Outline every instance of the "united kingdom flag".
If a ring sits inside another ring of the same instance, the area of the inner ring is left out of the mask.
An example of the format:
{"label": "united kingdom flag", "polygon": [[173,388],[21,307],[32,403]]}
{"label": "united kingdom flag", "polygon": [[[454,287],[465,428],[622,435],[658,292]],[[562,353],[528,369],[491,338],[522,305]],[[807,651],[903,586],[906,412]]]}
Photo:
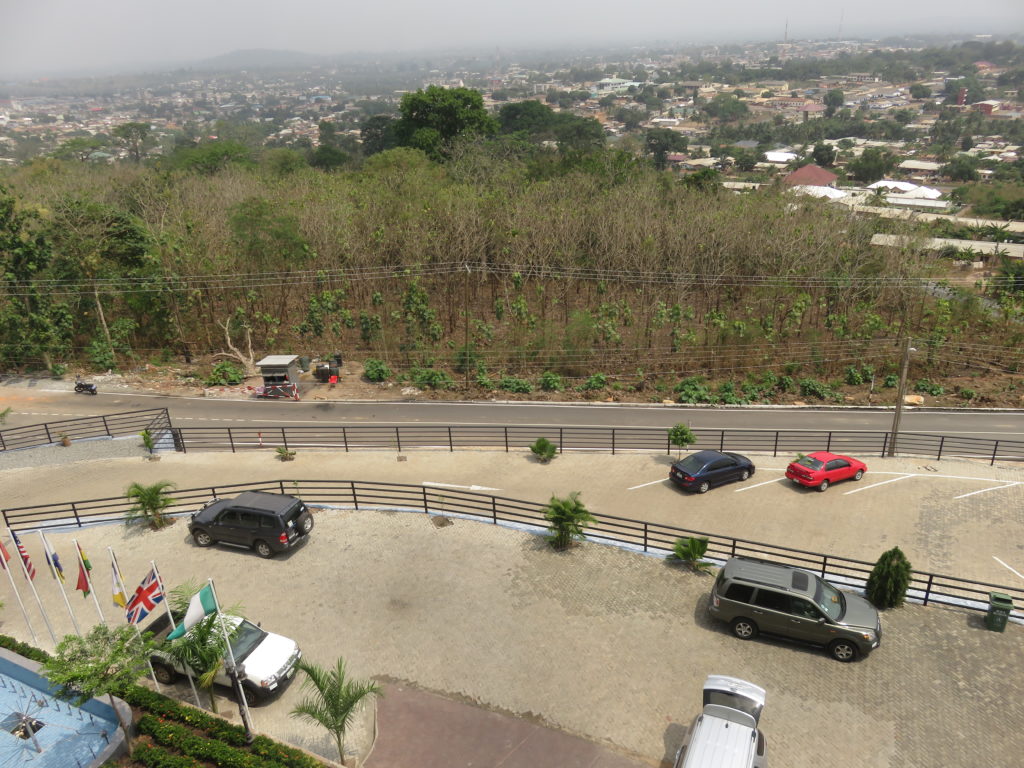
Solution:
{"label": "united kingdom flag", "polygon": [[128,622],[133,625],[137,624],[143,620],[164,597],[155,569],[152,569],[129,600],[125,607],[125,613]]}

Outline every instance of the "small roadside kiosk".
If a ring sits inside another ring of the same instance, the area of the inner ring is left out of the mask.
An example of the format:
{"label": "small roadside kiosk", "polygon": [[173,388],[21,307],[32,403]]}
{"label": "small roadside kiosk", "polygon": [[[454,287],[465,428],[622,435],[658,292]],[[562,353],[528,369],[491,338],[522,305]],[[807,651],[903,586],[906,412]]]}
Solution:
{"label": "small roadside kiosk", "polygon": [[299,357],[295,355],[269,355],[256,363],[263,378],[263,386],[258,388],[256,393],[258,397],[279,399],[283,398],[299,400],[299,391],[298,387],[300,370],[299,365]]}

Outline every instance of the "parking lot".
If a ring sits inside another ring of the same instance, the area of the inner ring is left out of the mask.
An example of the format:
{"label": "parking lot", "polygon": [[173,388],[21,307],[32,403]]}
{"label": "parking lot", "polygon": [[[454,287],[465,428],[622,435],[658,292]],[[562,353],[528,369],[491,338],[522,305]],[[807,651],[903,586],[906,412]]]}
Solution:
{"label": "parking lot", "polygon": [[[744,643],[707,619],[703,608],[711,581],[650,558],[595,544],[555,555],[536,536],[464,520],[439,528],[420,514],[324,511],[308,545],[284,558],[267,561],[234,549],[196,549],[181,523],[158,533],[132,533],[117,525],[53,536],[57,552],[65,552],[76,535],[96,563],[107,545],[114,546],[128,581],[140,579],[155,558],[168,584],[213,576],[224,599],[243,603],[247,616],[298,640],[309,658],[325,664],[342,654],[356,676],[384,676],[545,722],[640,756],[653,764],[674,752],[699,704],[701,683],[708,673],[730,674],[756,681],[770,692],[763,721],[776,765],[960,766],[1013,764],[1024,746],[1024,687],[1017,672],[1024,661],[1021,627],[1012,624],[1004,635],[984,631],[980,614],[915,605],[883,614],[883,645],[868,659],[843,666],[821,652],[766,639]],[[726,485],[701,496],[681,492],[666,482],[671,456],[563,455],[545,467],[523,454],[422,452],[398,461],[393,453],[320,454],[308,451],[281,465],[269,455],[170,454],[157,463],[131,458],[66,464],[60,468],[8,467],[5,471],[6,506],[118,495],[128,483],[170,479],[183,488],[280,477],[360,479],[465,487],[538,502],[579,489],[593,513],[631,517],[869,560],[898,543],[918,568],[1016,585],[1023,568],[1020,469],[956,462],[870,461],[864,480],[836,485],[823,494],[783,481],[784,461],[754,456],[758,472],[745,483]],[[257,727],[281,738],[331,754],[323,735],[285,716],[300,694],[294,685],[281,700],[256,711]],[[13,600],[6,594],[1,631],[29,640]],[[48,605],[61,605],[52,579],[36,579]],[[73,602],[81,622],[96,620],[89,603]],[[371,729],[364,716],[352,745],[364,744]],[[57,630],[70,631],[69,622],[51,607]],[[29,538],[29,551],[41,560],[37,541]]]}

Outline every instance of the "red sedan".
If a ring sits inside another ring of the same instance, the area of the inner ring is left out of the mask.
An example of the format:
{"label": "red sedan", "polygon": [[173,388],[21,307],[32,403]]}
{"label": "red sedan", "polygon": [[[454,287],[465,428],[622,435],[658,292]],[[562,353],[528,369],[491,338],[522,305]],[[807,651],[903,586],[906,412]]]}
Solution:
{"label": "red sedan", "polygon": [[823,451],[818,451],[801,457],[787,466],[786,477],[803,486],[816,488],[823,493],[833,482],[849,479],[860,480],[868,469],[864,463],[854,458]]}

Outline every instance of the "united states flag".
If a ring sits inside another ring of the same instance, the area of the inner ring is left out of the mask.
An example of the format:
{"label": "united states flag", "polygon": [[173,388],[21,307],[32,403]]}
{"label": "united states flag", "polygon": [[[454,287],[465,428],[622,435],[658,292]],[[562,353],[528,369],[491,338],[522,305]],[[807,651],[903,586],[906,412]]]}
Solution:
{"label": "united states flag", "polygon": [[126,617],[129,623],[134,625],[142,621],[155,606],[164,599],[155,569],[152,569],[129,600],[125,608]]}
{"label": "united states flag", "polygon": [[12,530],[11,533],[17,549],[21,557],[30,580],[34,580],[36,573],[36,571],[26,550],[23,544],[18,537]]}

